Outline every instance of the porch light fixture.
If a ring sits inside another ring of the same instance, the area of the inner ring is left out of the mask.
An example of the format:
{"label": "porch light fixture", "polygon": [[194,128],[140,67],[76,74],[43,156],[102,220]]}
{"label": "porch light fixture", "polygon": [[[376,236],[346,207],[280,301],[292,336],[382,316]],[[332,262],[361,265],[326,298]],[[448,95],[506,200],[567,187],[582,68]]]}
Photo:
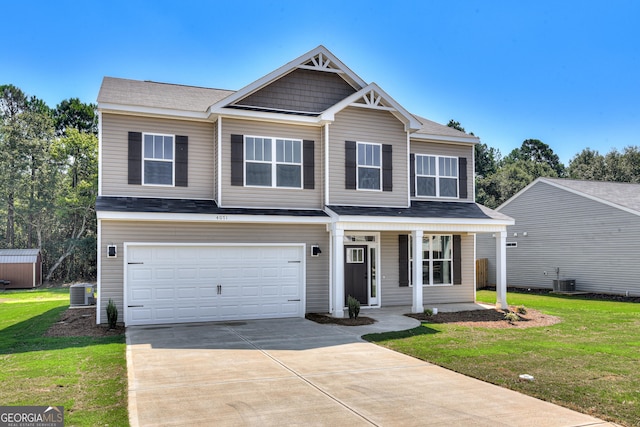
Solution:
{"label": "porch light fixture", "polygon": [[107,248],[107,258],[117,258],[117,246],[115,245],[108,245]]}
{"label": "porch light fixture", "polygon": [[311,256],[314,257],[318,257],[322,252],[320,249],[318,244],[313,244],[315,245],[311,245]]}

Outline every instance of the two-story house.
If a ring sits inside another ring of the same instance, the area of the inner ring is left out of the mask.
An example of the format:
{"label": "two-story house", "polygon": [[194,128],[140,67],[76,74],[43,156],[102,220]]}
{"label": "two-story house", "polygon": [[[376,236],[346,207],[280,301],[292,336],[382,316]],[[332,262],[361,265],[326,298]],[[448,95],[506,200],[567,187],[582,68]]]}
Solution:
{"label": "two-story house", "polygon": [[[411,114],[376,84],[365,82],[322,45],[239,90],[231,91],[105,77],[99,94],[100,148],[99,195],[96,206],[98,222],[98,323],[106,323],[105,309],[109,298],[115,302],[126,325],[304,316],[306,312],[326,312],[342,317],[349,294],[359,300],[363,307],[406,306],[416,313],[436,303],[475,301],[475,234],[496,233],[497,277],[505,277],[504,236],[513,219],[474,203],[474,146],[478,138]],[[498,303],[505,306],[505,284],[499,281]]]}

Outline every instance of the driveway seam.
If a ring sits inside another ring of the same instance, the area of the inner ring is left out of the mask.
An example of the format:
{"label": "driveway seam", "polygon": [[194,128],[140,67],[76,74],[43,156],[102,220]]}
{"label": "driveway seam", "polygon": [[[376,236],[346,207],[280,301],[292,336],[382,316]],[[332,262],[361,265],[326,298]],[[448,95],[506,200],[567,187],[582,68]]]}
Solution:
{"label": "driveway seam", "polygon": [[311,381],[303,376],[269,353],[256,345],[237,331],[229,327],[229,329],[241,339],[285,369],[301,380],[327,397],[362,419],[374,426],[379,427],[379,425],[346,404],[339,399],[327,392]]}

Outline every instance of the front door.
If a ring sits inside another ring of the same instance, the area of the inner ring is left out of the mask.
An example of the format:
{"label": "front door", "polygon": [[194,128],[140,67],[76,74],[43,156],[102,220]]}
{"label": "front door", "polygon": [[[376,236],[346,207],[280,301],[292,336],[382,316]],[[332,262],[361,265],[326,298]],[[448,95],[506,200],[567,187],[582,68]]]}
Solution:
{"label": "front door", "polygon": [[368,305],[368,264],[367,257],[368,247],[365,245],[351,246],[345,246],[345,266],[344,270],[345,274],[344,282],[345,286],[345,307],[347,304],[347,300],[349,295],[357,299],[363,305]]}

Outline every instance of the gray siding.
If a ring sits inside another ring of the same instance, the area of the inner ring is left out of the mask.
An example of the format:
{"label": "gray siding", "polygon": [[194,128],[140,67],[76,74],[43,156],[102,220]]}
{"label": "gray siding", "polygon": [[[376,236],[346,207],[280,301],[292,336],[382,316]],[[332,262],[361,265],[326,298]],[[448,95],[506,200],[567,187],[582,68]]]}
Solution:
{"label": "gray siding", "polygon": [[[102,118],[102,195],[109,196],[134,196],[180,198],[213,199],[214,177],[213,125],[209,123],[130,116],[103,113]],[[140,185],[128,185],[128,135],[129,131],[137,132],[158,133],[188,136],[189,157],[188,178],[189,183],[188,187],[175,187]]]}
{"label": "gray siding", "polygon": [[213,198],[217,203],[219,199],[218,188],[218,175],[217,173],[219,165],[218,164],[218,133],[219,121],[216,121],[213,125],[213,172],[212,170],[213,176]]}
{"label": "gray siding", "polygon": [[[463,157],[467,159],[467,199],[455,199],[458,200],[473,200],[474,190],[474,164],[473,160],[474,146],[471,144],[466,145],[458,144],[446,144],[433,142],[417,141],[411,140],[410,154],[416,154],[446,156],[462,158]],[[453,200],[451,199],[440,199],[424,197],[412,197],[412,200]]]}
{"label": "gray siding", "polygon": [[[499,211],[516,219],[516,225],[508,227],[508,242],[517,242],[517,248],[507,248],[507,283],[511,286],[552,288],[552,280],[556,278],[556,267],[560,268],[560,279],[575,279],[577,290],[597,292],[640,295],[640,264],[636,258],[640,248],[640,217],[552,186],[540,181]],[[488,235],[478,237],[478,258],[490,258],[490,283],[495,283],[495,239]],[[523,232],[528,234],[525,238]]]}
{"label": "gray siding", "polygon": [[[349,107],[335,115],[335,122],[329,126],[330,151],[329,155],[330,179],[330,204],[340,205],[386,206],[403,207],[408,206],[407,134],[404,130],[404,125],[389,112],[356,107]],[[393,145],[393,191],[381,191],[349,190],[345,189],[345,141],[368,142]]]}
{"label": "gray siding", "polygon": [[272,109],[311,112],[322,112],[356,91],[336,73],[323,72],[301,69],[297,69],[236,103],[240,105],[257,106]]}
{"label": "gray siding", "polygon": [[[423,286],[423,302],[426,308],[437,303],[471,302],[475,301],[475,273],[474,250],[474,235],[461,235],[462,280],[462,285],[438,286]],[[399,287],[398,237],[400,233],[390,232],[382,232],[381,237],[381,271],[382,277],[381,290],[382,306],[411,306],[413,287]],[[429,234],[426,230],[424,234]]]}
{"label": "gray siding", "polygon": [[[306,243],[306,312],[329,312],[329,235],[324,225],[230,224],[216,224],[126,221],[101,221],[101,227],[103,247],[100,252],[102,269],[101,278],[101,321],[106,322],[106,306],[110,298],[114,300],[120,313],[124,313],[123,306],[123,259],[120,255],[115,259],[106,259],[106,244],[117,244],[118,254],[124,254],[123,242],[203,243]],[[318,244],[325,251],[320,257],[311,257],[309,248],[311,244]]]}
{"label": "gray siding", "polygon": [[[323,205],[323,176],[322,171],[324,166],[321,127],[311,126],[297,126],[293,125],[222,118],[222,193],[221,202],[223,206],[290,208],[298,208],[321,209]],[[315,190],[235,186],[231,186],[231,134],[235,134],[274,137],[281,137],[315,141]]]}

